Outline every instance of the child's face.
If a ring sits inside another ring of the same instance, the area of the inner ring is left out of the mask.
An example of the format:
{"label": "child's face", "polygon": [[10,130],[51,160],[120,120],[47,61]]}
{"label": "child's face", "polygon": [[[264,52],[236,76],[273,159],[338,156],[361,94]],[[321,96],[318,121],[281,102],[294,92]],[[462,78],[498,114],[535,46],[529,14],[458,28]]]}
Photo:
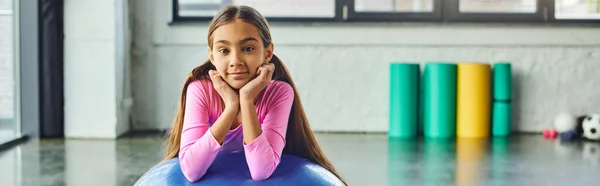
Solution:
{"label": "child's face", "polygon": [[266,49],[263,45],[258,29],[254,26],[239,19],[237,19],[230,23],[221,26],[214,31],[212,37],[212,48],[209,48],[209,57],[218,72],[227,83],[234,89],[239,89],[252,79],[256,77],[256,73],[259,67],[271,58],[274,45],[270,44]]}

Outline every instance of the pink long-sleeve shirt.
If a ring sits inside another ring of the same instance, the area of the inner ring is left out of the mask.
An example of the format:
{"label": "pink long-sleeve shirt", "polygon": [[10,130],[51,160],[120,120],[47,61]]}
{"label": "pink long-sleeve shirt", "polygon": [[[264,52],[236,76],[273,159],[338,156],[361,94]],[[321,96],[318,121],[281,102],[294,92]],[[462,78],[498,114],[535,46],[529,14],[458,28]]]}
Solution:
{"label": "pink long-sleeve shirt", "polygon": [[271,176],[278,165],[285,143],[285,136],[294,96],[293,88],[287,83],[280,81],[271,81],[255,105],[256,111],[262,132],[257,138],[248,144],[244,144],[243,140],[242,125],[228,132],[222,145],[219,144],[209,129],[222,113],[221,97],[214,89],[211,80],[198,80],[189,84],[186,94],[186,102],[179,156],[180,166],[185,177],[191,182],[195,182],[201,179],[219,153],[244,151],[251,176],[253,180],[264,180]]}

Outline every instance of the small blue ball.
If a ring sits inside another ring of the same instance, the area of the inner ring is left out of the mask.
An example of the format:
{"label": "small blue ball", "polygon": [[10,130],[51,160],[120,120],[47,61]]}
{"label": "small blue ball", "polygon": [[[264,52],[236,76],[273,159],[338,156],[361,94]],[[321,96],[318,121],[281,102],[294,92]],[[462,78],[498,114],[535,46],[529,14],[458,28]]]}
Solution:
{"label": "small blue ball", "polygon": [[570,130],[565,132],[559,133],[559,136],[562,141],[563,140],[572,140],[576,139],[579,135],[577,131],[575,130]]}

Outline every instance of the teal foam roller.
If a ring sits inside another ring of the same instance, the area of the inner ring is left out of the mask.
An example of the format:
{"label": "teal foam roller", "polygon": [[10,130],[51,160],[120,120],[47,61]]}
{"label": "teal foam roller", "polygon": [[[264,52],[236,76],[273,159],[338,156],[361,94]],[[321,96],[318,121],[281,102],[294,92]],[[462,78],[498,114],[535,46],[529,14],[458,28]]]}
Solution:
{"label": "teal foam roller", "polygon": [[417,137],[418,115],[418,100],[420,69],[419,64],[415,63],[390,63],[390,89],[389,118],[389,128],[388,135],[389,137],[398,138]]}
{"label": "teal foam roller", "polygon": [[500,63],[495,63],[493,66],[493,96],[494,100],[511,100],[512,98],[512,68],[510,63],[502,62],[498,62]]}
{"label": "teal foam roller", "polygon": [[492,135],[495,137],[505,137],[509,135],[510,135],[511,129],[511,111],[512,103],[508,102],[501,102],[497,101],[493,103],[492,118]]}
{"label": "teal foam roller", "polygon": [[457,65],[449,63],[426,63],[423,78],[424,94],[423,113],[424,111],[423,118],[424,127],[423,132],[425,137],[432,138],[447,138],[454,137],[456,134],[457,82]]}

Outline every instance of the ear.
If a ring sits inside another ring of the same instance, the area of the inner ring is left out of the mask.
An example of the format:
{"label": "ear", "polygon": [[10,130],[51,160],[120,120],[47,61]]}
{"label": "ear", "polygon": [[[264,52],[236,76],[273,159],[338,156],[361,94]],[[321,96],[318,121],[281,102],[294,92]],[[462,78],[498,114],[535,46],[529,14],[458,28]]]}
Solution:
{"label": "ear", "polygon": [[209,61],[210,59],[211,63],[214,61],[214,57],[212,51],[213,50],[209,47],[207,47],[208,51]]}
{"label": "ear", "polygon": [[265,48],[265,56],[264,54],[265,58],[264,61],[269,62],[272,58],[274,50],[274,46],[272,42],[266,47],[268,48]]}

